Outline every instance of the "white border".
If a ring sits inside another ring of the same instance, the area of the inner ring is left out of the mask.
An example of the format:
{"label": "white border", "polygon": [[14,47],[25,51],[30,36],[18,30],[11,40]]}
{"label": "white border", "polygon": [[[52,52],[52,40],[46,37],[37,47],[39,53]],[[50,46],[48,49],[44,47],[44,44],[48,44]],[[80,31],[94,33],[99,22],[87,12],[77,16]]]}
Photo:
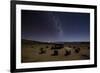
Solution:
{"label": "white border", "polygon": [[[59,7],[45,6],[28,5],[23,5],[17,4],[16,7],[16,67],[17,69],[30,68],[35,68],[44,67],[48,67],[63,66],[71,66],[75,65],[73,66],[78,65],[83,65],[90,64],[94,64],[94,9],[77,8],[63,7]],[[90,46],[90,60],[86,60],[74,61],[63,61],[49,62],[43,62],[35,63],[37,62],[33,63],[21,63],[21,9],[30,10],[34,10],[49,11],[53,11],[68,12],[75,12],[86,13],[90,13],[90,43],[91,41]]]}

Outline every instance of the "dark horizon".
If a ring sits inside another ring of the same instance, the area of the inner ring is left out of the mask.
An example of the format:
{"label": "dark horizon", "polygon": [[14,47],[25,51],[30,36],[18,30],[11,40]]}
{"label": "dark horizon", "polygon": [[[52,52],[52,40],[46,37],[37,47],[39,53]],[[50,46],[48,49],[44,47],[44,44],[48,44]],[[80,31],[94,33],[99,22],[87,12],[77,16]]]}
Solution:
{"label": "dark horizon", "polygon": [[81,42],[79,41],[83,42],[90,41],[90,14],[88,13],[79,13],[65,12],[61,12],[39,11],[23,10],[21,12],[21,36],[22,36],[21,38],[23,39],[36,41],[51,42]]}
{"label": "dark horizon", "polygon": [[[47,42],[49,41],[41,41],[33,40],[29,39],[31,40],[27,39],[20,39],[24,41],[26,40],[27,41],[37,42],[41,42],[50,43],[54,43],[59,42],[57,43],[61,42],[64,43],[64,41],[56,41],[55,42],[53,41]],[[65,41],[66,42],[91,42],[89,41]]]}

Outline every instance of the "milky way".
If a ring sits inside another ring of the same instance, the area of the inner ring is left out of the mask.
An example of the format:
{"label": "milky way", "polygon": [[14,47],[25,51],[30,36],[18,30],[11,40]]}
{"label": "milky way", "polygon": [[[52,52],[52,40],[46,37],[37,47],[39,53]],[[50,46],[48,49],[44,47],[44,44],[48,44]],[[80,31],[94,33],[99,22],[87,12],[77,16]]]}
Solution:
{"label": "milky way", "polygon": [[47,14],[51,17],[49,18],[52,19],[54,23],[54,26],[58,33],[58,39],[59,41],[62,37],[63,39],[63,32],[62,28],[61,23],[58,16],[54,13],[50,12],[52,13]]}

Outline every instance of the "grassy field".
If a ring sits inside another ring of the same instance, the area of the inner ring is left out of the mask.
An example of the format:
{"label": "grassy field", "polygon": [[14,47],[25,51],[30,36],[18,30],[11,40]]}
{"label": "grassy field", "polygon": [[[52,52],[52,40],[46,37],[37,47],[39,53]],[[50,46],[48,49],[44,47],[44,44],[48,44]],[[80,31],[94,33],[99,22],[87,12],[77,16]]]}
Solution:
{"label": "grassy field", "polygon": [[[61,45],[63,45],[63,47],[56,49],[58,48],[53,48],[52,50],[52,47],[56,47],[54,46],[58,43],[47,43],[34,41],[28,40],[22,40],[21,49],[21,61],[22,63],[33,62],[40,62],[55,61],[61,61],[76,60],[83,60],[90,59],[90,43],[88,42],[65,42]],[[59,47],[59,44],[58,45]]]}

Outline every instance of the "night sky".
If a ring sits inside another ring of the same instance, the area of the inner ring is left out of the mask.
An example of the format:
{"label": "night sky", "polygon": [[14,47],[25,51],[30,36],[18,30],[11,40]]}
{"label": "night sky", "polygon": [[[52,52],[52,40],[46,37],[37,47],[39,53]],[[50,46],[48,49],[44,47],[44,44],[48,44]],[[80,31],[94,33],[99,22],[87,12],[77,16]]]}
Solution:
{"label": "night sky", "polygon": [[38,11],[26,10],[22,10],[21,13],[21,38],[24,39],[37,41],[50,42],[50,41],[53,42],[78,42],[89,41],[90,39],[90,14],[88,13],[79,13],[65,12],[61,12],[45,11]]}

